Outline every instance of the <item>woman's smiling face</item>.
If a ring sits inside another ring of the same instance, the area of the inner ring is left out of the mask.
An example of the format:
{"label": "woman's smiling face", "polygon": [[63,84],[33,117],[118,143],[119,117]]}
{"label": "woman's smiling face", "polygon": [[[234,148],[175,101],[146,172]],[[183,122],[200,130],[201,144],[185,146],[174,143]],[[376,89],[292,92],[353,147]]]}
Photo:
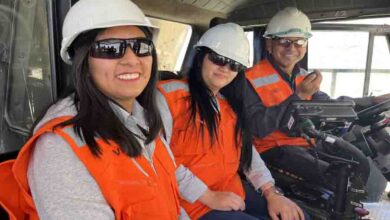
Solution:
{"label": "woman's smiling face", "polygon": [[[133,102],[137,96],[139,96],[145,88],[151,77],[152,64],[153,60],[152,56],[137,57],[130,47],[127,47],[123,57],[116,59],[95,58],[90,55],[88,59],[89,63],[89,68],[92,79],[96,86],[101,92],[121,105],[126,109],[130,110]],[[145,37],[144,32],[139,28],[135,26],[121,26],[117,27],[112,27],[104,30],[98,34],[95,40],[114,39],[112,38],[123,39]]]}

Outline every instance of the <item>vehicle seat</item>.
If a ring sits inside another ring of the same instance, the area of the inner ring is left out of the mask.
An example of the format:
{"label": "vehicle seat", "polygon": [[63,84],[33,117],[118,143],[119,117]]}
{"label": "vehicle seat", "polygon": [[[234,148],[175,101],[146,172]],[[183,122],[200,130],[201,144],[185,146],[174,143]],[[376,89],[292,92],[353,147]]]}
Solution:
{"label": "vehicle seat", "polygon": [[196,53],[196,49],[193,48],[193,44],[194,46],[198,41],[200,38],[199,33],[194,30],[193,30],[184,59],[182,65],[179,75],[181,78],[185,78],[188,74],[190,69],[191,69]]}
{"label": "vehicle seat", "polygon": [[176,79],[180,79],[181,77],[180,75],[175,73],[171,71],[168,71],[164,70],[162,71],[158,71],[159,75],[159,80],[164,81],[162,80]]}
{"label": "vehicle seat", "polygon": [[9,219],[9,217],[7,213],[2,207],[0,204],[0,219]]}

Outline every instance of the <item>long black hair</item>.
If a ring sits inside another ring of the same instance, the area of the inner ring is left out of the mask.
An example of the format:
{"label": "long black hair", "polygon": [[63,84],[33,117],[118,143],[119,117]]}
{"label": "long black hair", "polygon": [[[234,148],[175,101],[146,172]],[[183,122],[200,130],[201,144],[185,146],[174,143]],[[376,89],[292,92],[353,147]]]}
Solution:
{"label": "long black hair", "polygon": [[[69,125],[73,125],[76,134],[81,138],[83,138],[93,155],[98,156],[102,153],[95,139],[98,136],[107,142],[111,140],[118,144],[123,152],[132,157],[140,156],[142,152],[142,147],[138,141],[136,135],[127,129],[116,115],[110,106],[109,102],[115,102],[100,91],[96,86],[90,76],[88,60],[89,54],[89,50],[96,37],[103,29],[89,31],[78,36],[71,46],[70,53],[72,57],[72,67],[75,86],[74,102],[78,113],[71,119],[56,126],[59,127]],[[153,60],[150,80],[143,91],[136,99],[142,106],[145,110],[145,118],[150,130],[142,130],[146,138],[145,144],[151,143],[162,130],[162,120],[157,108],[155,96],[156,92],[156,83],[158,78],[157,71],[157,56],[155,48],[153,48],[152,55]],[[139,27],[145,34],[147,38],[152,38],[150,31],[143,27]]]}
{"label": "long black hair", "polygon": [[[207,86],[204,81],[202,77],[202,67],[204,58],[207,54],[209,50],[205,48],[202,48],[198,50],[193,64],[189,71],[188,78],[189,88],[191,96],[190,95],[191,100],[190,115],[191,121],[193,125],[195,124],[196,116],[199,113],[200,120],[205,121],[208,129],[211,142],[214,142],[217,138],[217,126],[219,122],[220,117],[219,113],[215,111],[216,107],[217,107],[215,102],[213,99],[213,95],[211,91]],[[202,125],[200,128],[203,136],[204,134],[204,129]]]}
{"label": "long black hair", "polygon": [[[190,120],[195,125],[196,115],[199,114],[201,121],[204,121],[207,127],[211,141],[218,141],[218,124],[220,120],[220,114],[214,109],[217,109],[217,104],[214,100],[213,94],[204,81],[202,77],[202,67],[205,56],[212,50],[205,47],[200,47],[197,51],[194,62],[188,74],[188,80],[191,97]],[[242,98],[244,94],[236,94],[234,90],[240,90],[239,92],[243,93],[244,91],[240,85],[245,82],[245,76],[244,71],[240,71],[233,81],[222,89],[221,92],[225,97],[237,116],[237,120],[235,129],[236,133],[236,138],[237,146],[240,141],[242,145],[240,163],[240,170],[245,171],[250,170],[250,166],[252,157],[252,147],[251,136],[246,127],[245,119],[246,119]],[[201,126],[202,138],[204,134],[204,130]]]}
{"label": "long black hair", "polygon": [[245,91],[246,93],[245,86],[251,86],[247,84],[248,82],[245,76],[245,70],[241,70],[233,80],[226,86],[221,89],[220,92],[225,97],[235,113],[237,117],[236,131],[236,135],[240,134],[242,139],[242,146],[240,162],[240,167],[242,171],[248,171],[250,167],[252,160],[252,155],[253,151],[252,142],[253,138],[252,134],[249,129],[248,123],[249,119],[244,108],[244,99],[246,96]]}

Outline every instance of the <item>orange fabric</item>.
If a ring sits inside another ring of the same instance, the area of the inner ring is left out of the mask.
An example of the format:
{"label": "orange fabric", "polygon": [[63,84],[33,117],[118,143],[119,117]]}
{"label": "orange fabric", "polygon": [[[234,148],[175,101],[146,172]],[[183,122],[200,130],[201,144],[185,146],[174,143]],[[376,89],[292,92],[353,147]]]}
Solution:
{"label": "orange fabric", "polygon": [[[0,187],[4,186],[12,197],[0,198],[1,200],[5,202],[4,206],[11,212],[18,216],[25,216],[17,219],[38,219],[27,181],[27,170],[30,157],[36,139],[45,132],[53,132],[62,137],[67,141],[77,156],[87,168],[99,186],[102,193],[108,203],[114,211],[116,219],[163,219],[170,220],[177,219],[179,214],[179,205],[178,190],[175,175],[175,166],[168,152],[159,138],[155,140],[156,146],[153,156],[153,160],[157,175],[156,175],[151,166],[145,157],[141,156],[134,159],[148,175],[147,177],[135,164],[131,158],[119,150],[119,148],[114,142],[106,143],[100,139],[96,140],[102,151],[101,158],[94,157],[86,145],[82,146],[77,146],[77,141],[66,132],[66,128],[73,128],[69,127],[52,130],[53,126],[69,118],[64,117],[52,120],[40,129],[23,147],[14,163],[12,170],[15,179],[10,177],[1,182]],[[10,173],[9,169],[12,162],[6,162],[0,165],[0,177],[5,173]],[[14,201],[10,202],[9,200],[20,193],[22,197],[20,205]],[[19,187],[13,187],[11,188],[3,184],[11,184],[16,182]]]}
{"label": "orange fabric", "polygon": [[[229,191],[235,193],[243,198],[245,197],[241,181],[237,173],[239,165],[241,145],[237,146],[235,132],[236,116],[226,100],[218,99],[220,105],[221,119],[218,128],[218,140],[211,142],[206,124],[200,120],[199,114],[196,117],[196,124],[192,123],[190,116],[190,93],[184,89],[179,89],[168,92],[161,86],[171,83],[181,83],[187,86],[187,82],[183,80],[160,81],[158,88],[165,97],[172,115],[173,123],[172,135],[170,145],[177,163],[182,164],[189,169],[212,190],[225,191]],[[210,209],[198,201],[191,204],[182,199],[180,204],[187,212],[192,219],[197,219],[207,213]],[[204,130],[204,135],[202,136],[201,126]]]}
{"label": "orange fabric", "polygon": [[9,215],[9,219],[12,220],[34,219],[39,219],[36,212],[35,212],[34,208],[28,207],[28,202],[23,197],[22,191],[20,190],[18,185],[12,172],[12,167],[14,164],[15,160],[10,160],[0,164],[0,205],[6,210]]}
{"label": "orange fabric", "polygon": [[[265,106],[268,107],[274,106],[279,104],[288,98],[293,92],[287,82],[285,82],[269,61],[266,59],[260,62],[246,72],[246,75],[255,90]],[[257,150],[261,153],[275,147],[287,145],[309,147],[308,143],[302,138],[298,137],[289,137],[284,133],[280,131],[275,131],[263,138],[257,138],[254,140],[254,144]],[[303,75],[298,75],[295,82],[297,86],[301,83],[304,77]],[[261,85],[256,84],[256,80],[260,80],[258,79],[263,79]]]}

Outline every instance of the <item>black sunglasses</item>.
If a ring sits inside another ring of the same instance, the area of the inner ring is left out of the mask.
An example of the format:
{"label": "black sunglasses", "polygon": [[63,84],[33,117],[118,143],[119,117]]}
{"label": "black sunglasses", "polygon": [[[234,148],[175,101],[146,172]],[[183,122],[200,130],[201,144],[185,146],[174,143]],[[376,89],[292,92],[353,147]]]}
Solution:
{"label": "black sunglasses", "polygon": [[297,47],[306,47],[308,42],[307,39],[300,39],[292,40],[284,38],[279,38],[277,37],[272,39],[277,42],[280,46],[287,47],[291,47],[289,46],[293,44]]}
{"label": "black sunglasses", "polygon": [[152,40],[145,38],[132,38],[128,39],[107,39],[96,41],[92,44],[89,52],[90,56],[95,58],[114,59],[118,59],[123,57],[126,51],[126,47],[130,47],[133,52],[136,56],[141,57],[150,56],[154,47]]}
{"label": "black sunglasses", "polygon": [[224,66],[229,63],[229,67],[231,71],[236,72],[242,71],[246,69],[245,66],[231,59],[218,54],[212,51],[211,50],[208,54],[208,58],[210,61],[216,65],[220,66]]}

